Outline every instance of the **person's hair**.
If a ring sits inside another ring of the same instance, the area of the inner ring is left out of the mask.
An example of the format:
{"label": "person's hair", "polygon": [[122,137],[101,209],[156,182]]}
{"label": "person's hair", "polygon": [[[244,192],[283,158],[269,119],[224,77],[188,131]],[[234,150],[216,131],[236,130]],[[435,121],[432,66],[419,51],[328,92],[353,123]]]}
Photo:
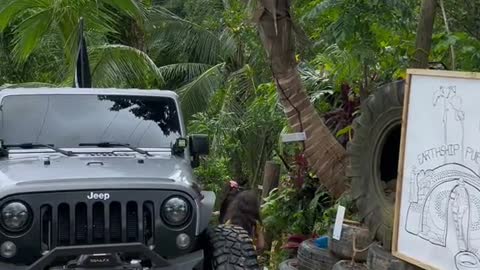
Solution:
{"label": "person's hair", "polygon": [[220,206],[220,208],[219,223],[222,224],[226,222],[225,215],[229,206],[234,199],[240,192],[240,188],[236,182],[232,181],[229,182],[228,181],[224,187],[224,188],[222,193],[224,197]]}
{"label": "person's hair", "polygon": [[225,220],[230,220],[230,223],[241,227],[246,230],[249,234],[253,236],[254,232],[254,226],[256,225],[257,221],[261,223],[260,210],[260,204],[258,200],[256,192],[252,190],[247,190],[241,192],[235,196],[234,200],[230,204],[227,209],[225,216]]}

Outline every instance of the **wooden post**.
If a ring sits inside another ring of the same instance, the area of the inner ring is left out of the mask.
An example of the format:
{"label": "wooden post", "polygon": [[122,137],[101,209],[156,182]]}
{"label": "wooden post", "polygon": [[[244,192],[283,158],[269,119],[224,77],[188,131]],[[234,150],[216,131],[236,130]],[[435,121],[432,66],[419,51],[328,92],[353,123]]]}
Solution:
{"label": "wooden post", "polygon": [[272,161],[267,161],[265,165],[264,171],[264,175],[262,187],[262,199],[266,198],[270,192],[272,190],[277,187],[278,187],[279,183],[280,173],[280,165]]}
{"label": "wooden post", "polygon": [[[262,187],[262,202],[269,194],[273,189],[279,187],[280,171],[280,165],[272,161],[267,161],[264,168],[264,175]],[[267,231],[265,234],[265,250],[270,250],[273,239],[273,236]]]}

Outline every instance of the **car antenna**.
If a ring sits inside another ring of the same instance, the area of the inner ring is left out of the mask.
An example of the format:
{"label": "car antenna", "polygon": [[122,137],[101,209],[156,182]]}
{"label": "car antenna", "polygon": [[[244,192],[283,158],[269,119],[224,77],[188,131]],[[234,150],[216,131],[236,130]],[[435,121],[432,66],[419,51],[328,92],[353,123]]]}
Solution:
{"label": "car antenna", "polygon": [[78,49],[76,57],[76,62],[74,78],[74,83],[73,88],[92,88],[92,81],[90,69],[87,49],[86,42],[84,35],[84,20],[82,16],[79,21],[79,25],[78,30],[79,28],[78,39],[79,37]]}

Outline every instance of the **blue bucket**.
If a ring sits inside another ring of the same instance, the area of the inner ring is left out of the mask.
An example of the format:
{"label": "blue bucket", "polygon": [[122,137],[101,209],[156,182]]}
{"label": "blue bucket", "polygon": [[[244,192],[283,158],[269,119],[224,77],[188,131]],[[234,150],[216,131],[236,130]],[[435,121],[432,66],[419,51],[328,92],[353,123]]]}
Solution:
{"label": "blue bucket", "polygon": [[328,236],[324,236],[320,237],[315,240],[314,241],[315,245],[319,248],[323,249],[327,249],[328,247],[328,243],[329,239]]}

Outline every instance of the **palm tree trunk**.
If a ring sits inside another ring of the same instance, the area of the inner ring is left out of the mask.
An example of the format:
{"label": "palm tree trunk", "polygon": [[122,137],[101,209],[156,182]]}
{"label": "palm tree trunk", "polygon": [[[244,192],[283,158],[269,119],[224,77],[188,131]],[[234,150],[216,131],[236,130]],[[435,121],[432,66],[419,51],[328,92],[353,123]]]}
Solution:
{"label": "palm tree trunk", "polygon": [[263,11],[258,21],[261,38],[271,63],[271,67],[281,102],[290,125],[295,132],[306,132],[305,153],[311,170],[315,172],[323,185],[336,197],[340,196],[346,189],[346,183],[345,172],[347,164],[346,150],[340,145],[317,113],[308,96],[302,84],[297,68],[297,63],[295,59],[295,52],[293,24],[290,15],[290,0],[261,0]]}

